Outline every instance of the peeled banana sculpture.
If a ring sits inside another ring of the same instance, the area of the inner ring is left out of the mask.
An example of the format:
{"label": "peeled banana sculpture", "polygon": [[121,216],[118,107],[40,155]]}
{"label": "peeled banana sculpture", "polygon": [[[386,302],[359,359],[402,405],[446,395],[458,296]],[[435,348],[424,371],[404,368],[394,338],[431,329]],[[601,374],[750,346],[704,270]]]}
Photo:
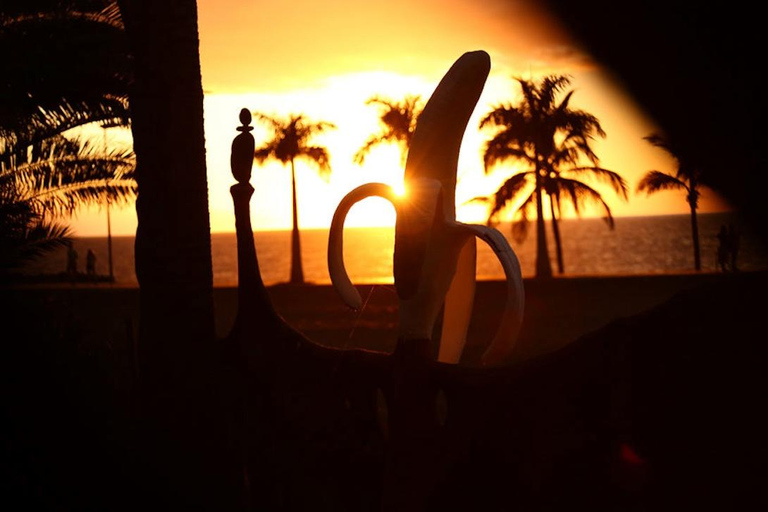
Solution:
{"label": "peeled banana sculpture", "polygon": [[430,339],[440,310],[444,307],[438,361],[458,364],[465,344],[473,306],[475,287],[476,237],[488,244],[501,262],[507,281],[506,305],[497,334],[483,355],[481,365],[501,363],[512,350],[521,326],[524,307],[524,291],[519,262],[504,236],[496,230],[485,226],[456,222],[455,195],[459,150],[466,126],[482,91],[490,69],[490,56],[484,51],[467,52],[455,62],[438,85],[419,118],[408,155],[404,178],[406,194],[400,198],[389,185],[371,182],[354,189],[342,199],[334,215],[329,233],[328,266],[333,285],[345,303],[355,310],[363,306],[360,295],[349,279],[343,261],[343,227],[348,210],[357,202],[371,196],[383,197],[394,205],[396,212],[395,241],[393,267],[395,285],[399,299],[399,335],[401,342]]}

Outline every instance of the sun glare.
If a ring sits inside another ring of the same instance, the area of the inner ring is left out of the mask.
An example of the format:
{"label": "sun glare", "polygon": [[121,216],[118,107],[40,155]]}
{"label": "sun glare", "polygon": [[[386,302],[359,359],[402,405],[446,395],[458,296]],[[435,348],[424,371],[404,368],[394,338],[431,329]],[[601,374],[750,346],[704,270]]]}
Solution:
{"label": "sun glare", "polygon": [[[331,77],[303,90],[269,94],[255,94],[207,95],[205,99],[205,121],[211,225],[214,232],[233,230],[234,224],[229,187],[234,183],[228,168],[230,144],[236,132],[239,109],[243,108],[279,117],[294,113],[303,113],[313,121],[328,121],[336,127],[315,137],[310,143],[328,148],[331,160],[331,175],[327,181],[320,179],[312,166],[302,160],[295,161],[300,228],[328,228],[337,205],[346,194],[362,184],[376,182],[388,184],[400,195],[404,194],[403,177],[403,149],[393,144],[381,144],[371,147],[362,165],[354,163],[354,156],[370,137],[380,132],[379,111],[365,101],[374,96],[396,99],[407,93],[428,96],[435,85],[424,79],[381,72],[370,72]],[[289,166],[267,161],[260,165],[254,163],[251,182],[256,190],[251,202],[254,230],[290,229],[291,186]],[[354,226],[388,226],[394,224],[394,211],[386,200],[365,200],[349,214],[348,224]],[[257,147],[267,141],[271,135],[268,128],[255,121],[253,132]]]}

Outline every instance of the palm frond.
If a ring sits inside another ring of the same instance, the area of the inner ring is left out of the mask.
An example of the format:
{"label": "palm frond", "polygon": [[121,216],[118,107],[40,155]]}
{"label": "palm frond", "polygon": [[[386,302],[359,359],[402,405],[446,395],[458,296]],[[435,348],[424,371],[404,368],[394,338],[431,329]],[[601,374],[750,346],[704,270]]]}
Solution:
{"label": "palm frond", "polygon": [[10,270],[17,269],[57,249],[67,246],[71,241],[71,232],[68,226],[60,223],[39,220],[29,225],[25,225],[23,231],[9,237],[7,232],[0,232],[0,270]]}
{"label": "palm frond", "polygon": [[103,9],[97,14],[99,20],[112,26],[118,28],[124,28],[121,12],[117,1],[112,1]]}
{"label": "palm frond", "polygon": [[514,201],[531,182],[532,173],[527,172],[515,174],[505,181],[493,195],[491,202],[491,207],[488,216],[489,219],[494,219],[510,202]]}
{"label": "palm frond", "polygon": [[297,129],[296,132],[300,140],[304,142],[308,141],[312,137],[331,129],[335,129],[336,125],[332,123],[323,121],[315,122],[308,122],[302,115],[296,122]]}
{"label": "palm frond", "polygon": [[112,2],[100,11],[95,12],[83,11],[65,8],[47,12],[38,12],[0,18],[0,27],[7,28],[19,25],[49,23],[67,23],[81,21],[87,21],[107,25],[117,29],[124,29],[117,2]]}
{"label": "palm frond", "polygon": [[282,128],[284,126],[284,122],[279,119],[275,116],[268,115],[257,111],[251,112],[253,118],[258,121],[262,122],[269,125],[275,132],[279,132]]}
{"label": "palm frond", "polygon": [[15,147],[38,144],[42,141],[80,126],[95,123],[105,126],[130,126],[130,112],[126,98],[107,96],[74,102],[63,100],[54,107],[46,109],[41,108],[29,115],[21,117],[11,116],[4,117],[0,124],[0,152],[0,161],[4,160],[9,147]]}
{"label": "palm frond", "polygon": [[643,138],[652,145],[656,147],[660,148],[664,150],[672,156],[677,157],[677,152],[673,144],[672,145],[666,136],[658,133],[652,133],[647,136]]}
{"label": "palm frond", "polygon": [[656,192],[666,190],[677,190],[682,189],[688,191],[688,187],[683,181],[675,177],[657,170],[653,170],[646,173],[637,184],[637,192],[646,192],[647,196]]}
{"label": "palm frond", "polygon": [[69,216],[82,204],[98,204],[104,199],[121,205],[136,197],[137,186],[134,180],[135,162],[133,152],[129,149],[111,149],[106,153],[87,140],[76,138],[68,139],[60,135],[55,135],[29,145],[13,146],[7,145],[0,166],[0,187],[6,190],[13,190],[14,201],[25,201],[41,216]]}
{"label": "palm frond", "polygon": [[387,143],[399,145],[401,152],[401,164],[404,165],[419,115],[423,109],[423,103],[419,95],[408,95],[399,101],[376,95],[366,101],[366,105],[377,105],[380,109],[379,123],[381,128],[378,134],[372,135],[354,155],[353,161],[359,165],[363,164],[366,156],[375,146]]}
{"label": "palm frond", "polygon": [[[277,150],[277,146],[279,142],[279,139],[272,139],[260,147],[255,149],[254,158],[259,165],[263,164],[267,160],[271,158],[276,158]],[[281,160],[283,164],[288,163]]]}
{"label": "palm frond", "polygon": [[687,151],[673,140],[663,135],[657,133],[653,133],[643,138],[653,145],[662,149],[676,160],[677,164],[675,175],[680,181],[689,183],[689,188],[696,189],[698,185],[700,164],[698,164],[694,155]]}
{"label": "palm frond", "polygon": [[565,125],[567,130],[588,139],[598,136],[604,138],[606,134],[599,121],[594,115],[582,110],[568,110],[562,113]]}
{"label": "palm frond", "polygon": [[124,206],[136,197],[137,189],[135,182],[127,180],[109,181],[98,180],[98,181],[83,182],[66,185],[42,191],[29,198],[37,207],[47,215],[52,215],[60,217],[65,217],[71,215],[80,207],[84,205],[91,205],[100,206],[106,203],[120,206]]}
{"label": "palm frond", "polygon": [[481,129],[493,127],[499,127],[506,128],[510,126],[521,124],[525,117],[525,114],[520,109],[509,104],[502,104],[496,106],[480,120],[479,126]]}
{"label": "palm frond", "polygon": [[494,167],[509,160],[525,162],[535,167],[535,158],[529,154],[524,147],[519,145],[513,140],[508,140],[508,135],[505,131],[495,137],[487,141],[484,146],[483,155],[484,170],[487,175]]}
{"label": "palm frond", "polygon": [[308,143],[314,135],[337,127],[332,123],[322,121],[318,122],[309,121],[303,114],[292,114],[283,119],[257,112],[252,113],[256,119],[270,125],[273,131],[273,136],[254,151],[254,158],[260,165],[270,159],[275,159],[284,164],[291,162],[298,158],[306,160],[314,165],[323,179],[327,179],[331,171],[329,154],[326,148],[318,146],[310,146]]}
{"label": "palm frond", "polygon": [[563,173],[569,175],[582,175],[593,178],[610,185],[613,191],[625,200],[629,199],[629,188],[625,180],[616,172],[596,166],[572,167]]}
{"label": "palm frond", "polygon": [[582,182],[561,177],[557,181],[557,188],[560,200],[562,200],[563,194],[570,199],[571,203],[575,211],[579,216],[582,207],[589,203],[593,203],[601,206],[604,212],[604,218],[610,229],[614,229],[614,220],[609,206],[603,199],[600,193]]}
{"label": "palm frond", "polygon": [[[571,98],[573,97],[574,91],[572,90],[567,92],[563,99],[554,108],[552,115],[553,117],[557,117],[565,115],[572,115],[576,112],[569,109],[570,105]],[[548,103],[554,104],[554,98],[550,98]]]}
{"label": "palm frond", "polygon": [[525,110],[537,109],[540,101],[539,98],[539,91],[535,84],[531,81],[530,81],[518,77],[514,78],[517,80],[520,86],[523,97],[523,101],[520,107]]}
{"label": "palm frond", "polygon": [[563,169],[563,167],[577,167],[582,160],[583,155],[581,148],[569,141],[569,145],[557,149],[548,159],[549,167],[553,170]]}
{"label": "palm frond", "polygon": [[[543,78],[538,87],[533,87],[536,91],[536,95],[543,105],[552,106],[556,97],[563,90],[570,85],[571,79],[570,75],[550,75]],[[566,98],[570,99],[570,93]]]}
{"label": "palm frond", "polygon": [[304,148],[298,156],[310,162],[315,165],[321,178],[327,181],[329,179],[331,171],[330,164],[329,154],[326,148],[317,146]]}

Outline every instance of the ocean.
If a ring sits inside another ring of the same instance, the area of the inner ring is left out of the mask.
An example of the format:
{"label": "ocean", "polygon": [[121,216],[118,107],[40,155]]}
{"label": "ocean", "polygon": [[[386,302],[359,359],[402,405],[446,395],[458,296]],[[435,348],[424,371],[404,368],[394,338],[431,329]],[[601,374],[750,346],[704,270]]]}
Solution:
{"label": "ocean", "polygon": [[[616,217],[613,231],[600,219],[567,219],[560,223],[565,272],[564,276],[596,276],[682,273],[694,271],[690,221],[689,215],[664,216],[632,217]],[[392,283],[392,260],[394,228],[346,228],[344,236],[344,257],[347,271],[355,284],[379,284]],[[733,213],[698,214],[702,272],[716,272],[717,234],[722,224],[737,223],[742,232],[738,263],[740,270],[768,270],[768,250]],[[290,249],[290,231],[266,231],[253,233],[264,283],[270,285],[287,282],[289,275]],[[301,230],[302,256],[306,281],[318,284],[331,283],[326,265],[328,230]],[[214,286],[233,286],[237,284],[236,238],[234,233],[213,233],[211,237]],[[137,286],[134,265],[134,238],[129,236],[112,237],[112,267],[116,285]],[[106,237],[75,239],[74,246],[78,253],[78,270],[84,272],[85,258],[89,248],[96,254],[96,273],[109,275],[108,243]],[[535,260],[535,231],[531,230],[527,239],[521,245],[511,240],[510,225],[504,224],[497,227],[508,239],[520,262],[524,277],[534,276]],[[503,270],[490,249],[482,242],[478,242],[477,277],[481,280],[504,279]],[[66,252],[62,250],[52,254],[28,269],[29,273],[59,273],[66,269]],[[551,227],[548,223],[548,236],[553,272],[557,271]]]}

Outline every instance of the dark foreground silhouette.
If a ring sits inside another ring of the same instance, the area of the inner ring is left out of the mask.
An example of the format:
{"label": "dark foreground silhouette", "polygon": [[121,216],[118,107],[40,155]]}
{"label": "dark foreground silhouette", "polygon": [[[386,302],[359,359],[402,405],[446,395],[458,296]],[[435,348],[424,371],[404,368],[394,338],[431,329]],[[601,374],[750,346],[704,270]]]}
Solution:
{"label": "dark foreground silhouette", "polygon": [[[764,274],[739,274],[691,288],[643,314],[614,322],[552,354],[474,380],[472,374],[456,380],[446,368],[432,367],[429,374],[445,395],[445,424],[436,440],[454,447],[429,461],[436,474],[426,508],[506,510],[567,510],[588,507],[594,510],[668,510],[709,506],[732,510],[766,504],[767,423],[764,418],[766,347],[761,341],[766,328],[768,277]],[[129,324],[114,323],[113,331],[96,339],[75,308],[51,311],[44,294],[4,292],[2,310],[5,314],[2,349],[3,409],[2,503],[18,510],[138,510],[163,502],[179,509],[199,499],[197,486],[211,493],[232,495],[228,510],[261,510],[378,510],[387,441],[377,419],[375,374],[362,372],[355,378],[338,359],[319,364],[315,354],[277,340],[261,349],[270,353],[271,368],[257,365],[245,376],[233,377],[234,370],[219,360],[220,398],[227,398],[228,416],[216,411],[216,420],[232,429],[227,441],[237,443],[227,467],[210,468],[212,474],[229,473],[216,490],[207,482],[195,482],[184,458],[167,464],[177,472],[169,475],[157,469],[154,451],[141,434],[141,404]]]}
{"label": "dark foreground silhouette", "polygon": [[[44,296],[31,306],[2,291],[3,457],[3,501],[18,509],[133,510],[150,508],[232,510],[378,510],[393,435],[381,432],[377,389],[391,393],[374,358],[362,353],[335,354],[318,349],[264,308],[259,317],[241,301],[247,319],[265,329],[244,354],[210,347],[205,365],[189,360],[189,368],[208,368],[188,380],[187,390],[164,401],[145,392],[163,375],[134,365],[134,351],[111,349],[106,340],[94,340],[74,309],[48,310]],[[766,276],[739,275],[685,292],[641,315],[617,321],[551,355],[480,376],[430,364],[412,373],[430,384],[435,406],[432,435],[414,452],[416,473],[395,481],[424,503],[424,509],[593,510],[639,509],[652,510],[710,508],[765,509],[766,425],[762,413],[765,386]],[[761,94],[727,94],[741,89],[729,72],[712,79],[712,52],[701,51],[706,60],[687,60],[682,48],[665,44],[684,27],[710,27],[679,7],[669,16],[669,3],[645,11],[649,20],[670,22],[648,38],[647,23],[603,23],[593,12],[617,13],[592,0],[567,16],[570,25],[623,31],[606,38],[602,30],[592,30],[616,62],[635,73],[625,76],[633,86],[652,82],[665,92],[640,96],[666,99],[654,111],[668,131],[686,136],[689,146],[708,148],[712,183],[755,219],[765,219],[764,206],[749,178],[760,161],[748,150],[756,137],[750,123],[723,122],[722,111],[761,112],[761,108],[701,108],[708,98],[756,100]],[[738,41],[749,41],[763,32],[741,26],[735,38],[712,36],[729,62],[741,63],[730,49]],[[681,94],[668,91],[714,92],[682,104],[699,106],[698,110],[680,112]],[[653,59],[628,57],[626,50],[645,48],[639,41],[654,45]],[[175,415],[173,410],[193,410],[171,399],[180,397],[197,406],[198,416]],[[648,63],[674,63],[670,73],[649,73]],[[167,418],[164,431],[151,421],[164,404]],[[674,86],[655,77],[686,77]],[[701,39],[683,37],[688,45],[699,46]],[[766,222],[755,223],[765,238]]]}

